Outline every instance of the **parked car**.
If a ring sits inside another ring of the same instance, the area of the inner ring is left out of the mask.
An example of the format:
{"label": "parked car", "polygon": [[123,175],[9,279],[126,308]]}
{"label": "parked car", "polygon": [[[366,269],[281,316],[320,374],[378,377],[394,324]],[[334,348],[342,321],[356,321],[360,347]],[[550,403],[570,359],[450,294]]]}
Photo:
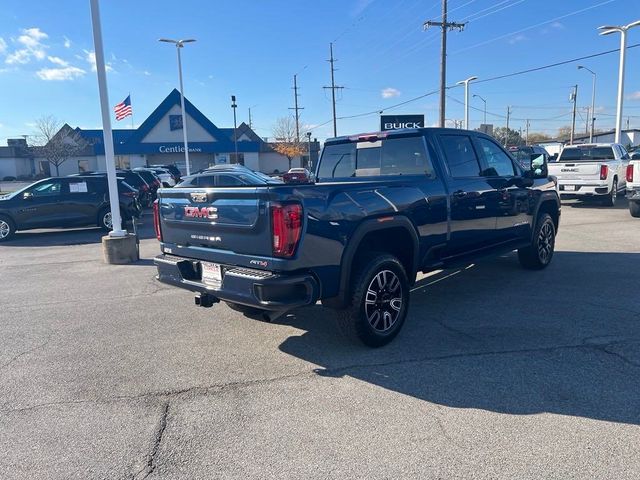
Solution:
{"label": "parked car", "polygon": [[157,197],[157,190],[162,186],[162,182],[159,177],[155,174],[153,170],[144,168],[136,168],[132,170],[142,177],[149,186],[150,190],[151,201],[154,201]]}
{"label": "parked car", "polygon": [[175,186],[178,181],[179,181],[180,177],[175,177],[168,169],[160,167],[146,167],[145,169],[150,171],[156,175],[160,180],[162,185],[161,186],[166,188]]}
{"label": "parked car", "polygon": [[553,181],[548,178],[547,165],[541,158],[524,171],[492,137],[476,131],[428,128],[397,130],[327,140],[318,166],[316,183],[266,185],[243,189],[199,188],[160,190],[154,208],[154,223],[162,254],[155,258],[159,281],[195,292],[197,305],[208,307],[222,300],[238,310],[270,320],[293,308],[316,304],[317,300],[337,311],[338,326],[348,335],[374,347],[391,341],[401,329],[409,308],[410,290],[418,273],[465,264],[489,253],[499,254],[517,249],[520,263],[526,269],[543,269],[551,263],[560,216],[560,201]]}
{"label": "parked car", "polygon": [[201,173],[182,178],[184,179],[175,188],[208,187],[235,187],[255,185],[282,184],[282,181],[273,178],[260,172],[253,171],[246,167],[239,165],[220,165],[203,170]]}
{"label": "parked car", "polygon": [[304,168],[296,167],[297,168],[292,168],[286,173],[282,177],[285,183],[308,183],[313,181],[313,175],[308,169]]}
{"label": "parked car", "polygon": [[629,207],[630,213],[633,217],[640,218],[640,152],[631,156],[633,157],[627,166],[626,175],[626,195],[629,202]]}
{"label": "parked car", "polygon": [[149,165],[150,168],[161,169],[167,170],[172,176],[174,180],[174,184],[180,181],[181,177],[181,172],[179,168],[175,165],[169,164],[165,165]]}
{"label": "parked car", "polygon": [[626,170],[630,157],[622,145],[614,143],[599,143],[597,144],[588,144],[565,146],[556,162],[549,164],[549,173],[557,178],[559,188],[559,192],[562,197],[584,198],[593,198],[600,199],[606,206],[614,206],[620,192],[624,193],[626,185]]}
{"label": "parked car", "polygon": [[[0,241],[8,240],[16,231],[41,228],[63,228],[96,225],[108,231],[112,228],[107,181],[106,177],[90,175],[84,176],[49,178],[34,183],[22,189],[0,198]],[[118,189],[121,215],[126,222],[139,217],[141,209],[137,199],[138,193],[136,189],[125,182],[123,178],[118,178]]]}
{"label": "parked car", "polygon": [[[126,169],[116,169],[116,175],[124,179],[126,183],[135,188],[138,193],[138,199],[142,207],[150,207],[153,202],[151,190],[152,188],[139,173]],[[70,175],[70,177],[85,176],[102,176],[106,178],[107,174],[106,171],[91,171],[78,174]]]}
{"label": "parked car", "polygon": [[534,145],[529,146],[513,146],[508,148],[509,152],[512,156],[519,164],[522,168],[527,169],[530,163],[532,155],[543,155],[545,162],[550,162],[550,156],[546,149],[540,146]]}

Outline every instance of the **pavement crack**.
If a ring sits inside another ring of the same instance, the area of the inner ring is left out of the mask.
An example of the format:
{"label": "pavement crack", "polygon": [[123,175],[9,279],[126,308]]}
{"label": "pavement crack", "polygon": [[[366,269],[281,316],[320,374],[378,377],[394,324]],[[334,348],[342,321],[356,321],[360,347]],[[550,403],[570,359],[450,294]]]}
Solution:
{"label": "pavement crack", "polygon": [[134,480],[143,480],[153,473],[157,465],[156,463],[156,459],[167,425],[167,420],[169,412],[170,402],[166,401],[163,406],[160,419],[154,435],[153,445],[149,454],[147,457],[145,467],[136,473],[133,477]]}
{"label": "pavement crack", "polygon": [[463,337],[470,340],[477,341],[479,340],[475,337],[463,331],[446,324],[443,322],[437,319],[432,319],[435,323],[439,325],[444,329],[457,336]]}
{"label": "pavement crack", "polygon": [[5,368],[12,364],[16,361],[23,356],[34,352],[39,349],[43,348],[53,339],[51,334],[44,342],[29,349],[19,353],[13,357],[5,363],[0,366],[0,370]]}

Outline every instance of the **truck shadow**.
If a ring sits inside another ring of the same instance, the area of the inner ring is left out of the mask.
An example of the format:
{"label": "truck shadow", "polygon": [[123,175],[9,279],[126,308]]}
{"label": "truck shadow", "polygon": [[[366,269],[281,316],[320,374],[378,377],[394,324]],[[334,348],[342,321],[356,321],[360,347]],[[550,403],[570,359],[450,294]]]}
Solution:
{"label": "truck shadow", "polygon": [[562,200],[562,206],[580,209],[592,209],[615,210],[624,210],[628,209],[628,200],[624,197],[619,196],[616,203],[613,207],[609,206],[605,206],[600,200],[594,199],[580,199]]}
{"label": "truck shadow", "polygon": [[[95,243],[101,243],[101,239],[105,235],[105,231],[97,227],[81,227],[72,229],[47,229],[18,231],[13,238],[7,241],[0,243],[1,247],[41,247],[58,246],[79,245]],[[140,240],[155,238],[152,221],[151,217],[146,216],[139,219],[138,234]],[[128,231],[133,231],[130,224],[126,226]]]}
{"label": "truck shadow", "polygon": [[[306,331],[302,335],[288,338],[280,347],[282,351],[317,365],[317,375],[336,377],[348,376],[427,401],[450,407],[482,409],[507,414],[552,413],[640,425],[640,312],[637,291],[639,267],[640,254],[557,252],[552,266],[542,272],[528,272],[520,269],[513,254],[459,270],[445,271],[420,281],[412,294],[411,309],[403,330],[391,344],[378,350],[347,343],[335,330],[331,311],[318,306],[299,310],[281,321]],[[621,279],[621,273],[626,271],[637,277]]]}

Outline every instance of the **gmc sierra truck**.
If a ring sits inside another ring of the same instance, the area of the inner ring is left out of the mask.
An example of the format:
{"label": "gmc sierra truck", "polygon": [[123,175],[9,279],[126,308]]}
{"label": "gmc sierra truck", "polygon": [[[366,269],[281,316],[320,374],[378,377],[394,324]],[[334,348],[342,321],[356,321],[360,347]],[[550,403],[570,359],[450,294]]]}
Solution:
{"label": "gmc sierra truck", "polygon": [[195,304],[208,307],[222,300],[248,315],[271,319],[289,310],[321,301],[324,306],[337,310],[337,324],[345,334],[370,346],[383,346],[397,335],[407,315],[411,288],[418,273],[468,264],[480,256],[517,250],[520,263],[527,269],[544,269],[552,260],[561,211],[555,183],[549,178],[545,158],[534,154],[526,171],[491,137],[478,132],[449,129],[428,128],[400,130],[328,139],[316,169],[314,183],[215,188],[160,189],[154,209],[155,228],[162,252],[155,260],[159,281],[196,292]]}
{"label": "gmc sierra truck", "polygon": [[592,198],[601,200],[605,206],[615,206],[619,192],[624,194],[626,183],[626,170],[629,160],[629,155],[622,145],[614,143],[602,143],[598,144],[587,144],[568,146],[564,147],[557,161],[549,164],[549,173],[557,178],[560,196],[587,199]]}
{"label": "gmc sierra truck", "polygon": [[626,175],[626,194],[629,204],[630,213],[633,217],[640,218],[640,154],[636,153],[631,158],[631,160],[627,166]]}

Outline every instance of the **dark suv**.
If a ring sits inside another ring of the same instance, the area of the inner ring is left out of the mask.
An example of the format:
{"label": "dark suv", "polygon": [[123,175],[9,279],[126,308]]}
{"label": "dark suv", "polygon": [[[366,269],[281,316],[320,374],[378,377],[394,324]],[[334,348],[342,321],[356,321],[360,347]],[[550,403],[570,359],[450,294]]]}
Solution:
{"label": "dark suv", "polygon": [[[41,228],[63,228],[96,225],[108,231],[112,228],[107,181],[106,177],[89,175],[60,178],[50,178],[39,181],[23,189],[0,198],[0,241],[8,240],[16,231]],[[122,179],[118,177],[118,189],[121,214],[125,222],[140,215],[141,209],[137,199],[138,191]]]}

